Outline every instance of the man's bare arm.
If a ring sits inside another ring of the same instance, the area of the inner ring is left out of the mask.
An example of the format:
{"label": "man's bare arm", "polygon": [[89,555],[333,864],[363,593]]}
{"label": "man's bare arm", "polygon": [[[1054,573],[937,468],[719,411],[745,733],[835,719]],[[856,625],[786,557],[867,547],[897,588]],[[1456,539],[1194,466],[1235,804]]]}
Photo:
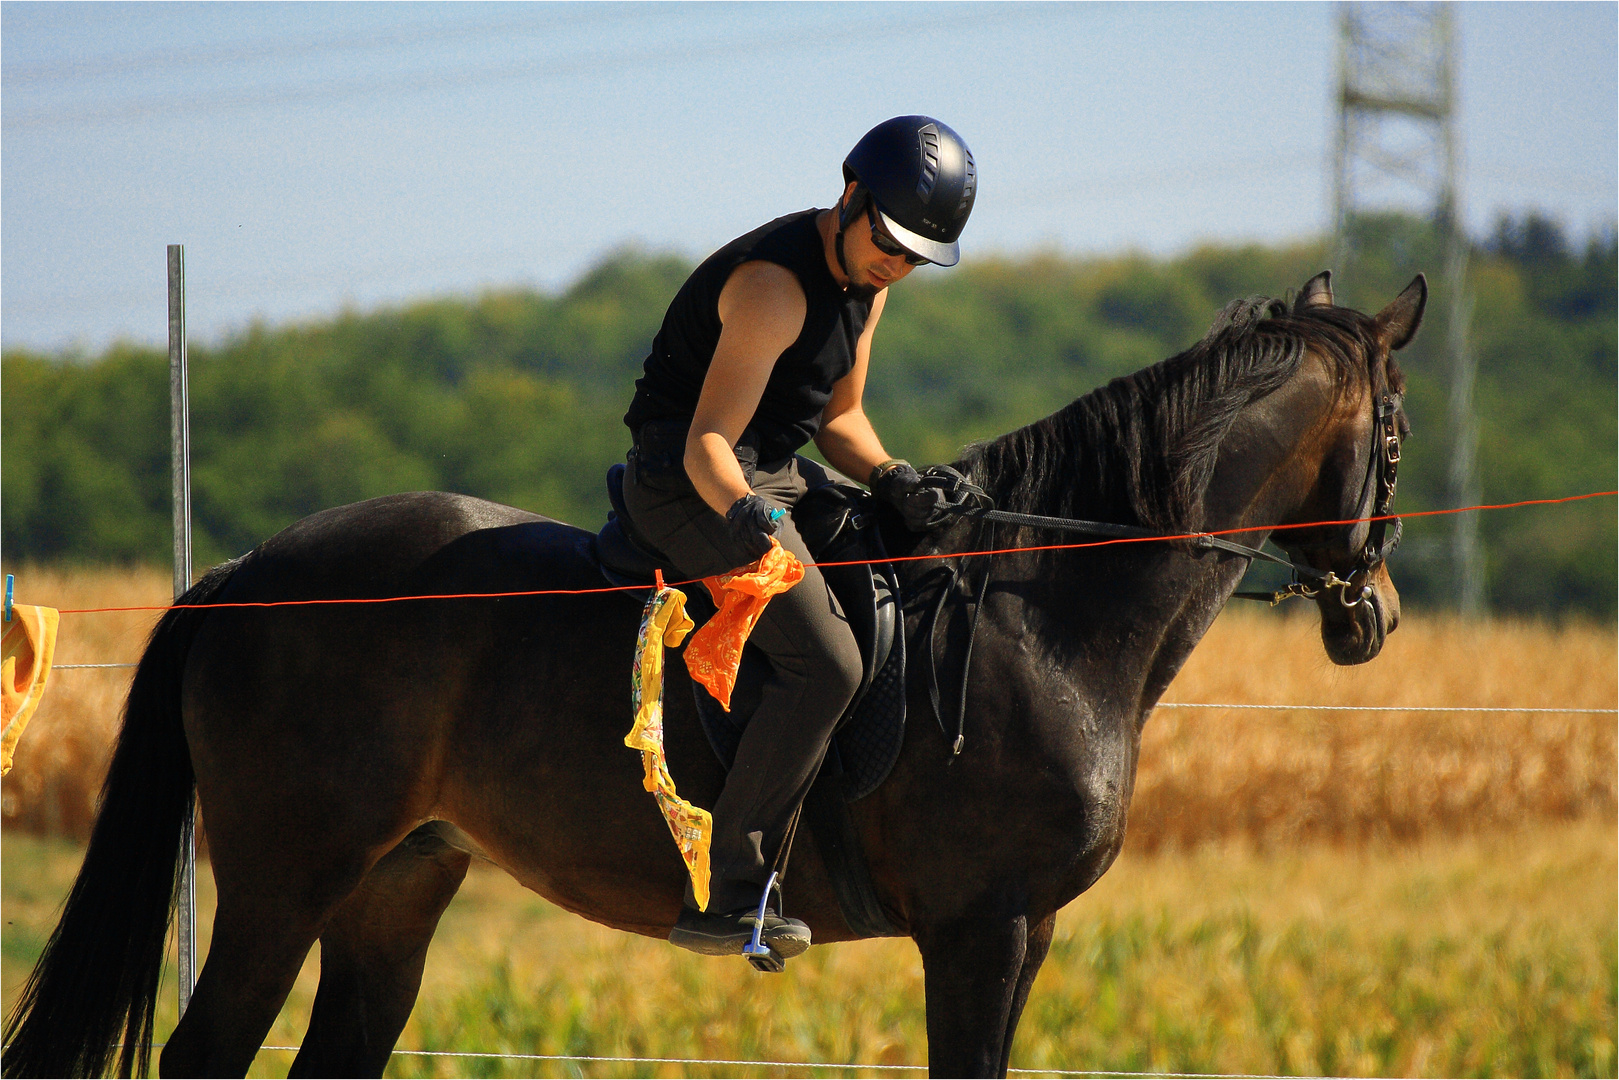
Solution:
{"label": "man's bare arm", "polygon": [[801,333],[808,305],[801,285],[791,271],[773,262],[746,262],[733,271],[721,293],[718,308],[723,327],[695,410],[683,459],[688,476],[705,503],[722,515],[739,499],[751,493],[733,450],[757,408],[776,361]]}
{"label": "man's bare arm", "polygon": [[817,446],[832,466],[855,480],[866,482],[874,468],[890,458],[863,410],[863,392],[869,366],[872,339],[886,301],[887,289],[878,293],[856,347],[854,364],[850,372],[834,385],[831,399],[823,412],[822,423],[815,439]]}

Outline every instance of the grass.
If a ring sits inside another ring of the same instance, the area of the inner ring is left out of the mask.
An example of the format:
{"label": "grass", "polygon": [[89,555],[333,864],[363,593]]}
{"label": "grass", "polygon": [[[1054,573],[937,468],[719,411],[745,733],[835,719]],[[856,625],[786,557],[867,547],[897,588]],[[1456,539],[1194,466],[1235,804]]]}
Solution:
{"label": "grass", "polygon": [[[1194,852],[1127,853],[1094,889],[1066,909],[1021,1027],[1012,1061],[1017,1068],[1449,1076],[1613,1076],[1615,1071],[1616,833],[1612,823],[1579,822],[1418,844],[1310,845],[1261,853],[1242,843],[1203,846]],[[873,941],[813,949],[779,976],[758,976],[739,962],[704,958],[590,924],[549,906],[496,870],[476,869],[440,924],[416,1013],[399,1042],[401,1049],[911,1065],[926,1061],[920,962],[909,941]],[[3,839],[5,947],[1,977],[7,1004],[47,932],[80,856],[73,844],[7,833]],[[860,1075],[859,1071],[501,1061],[491,1059],[395,1056],[393,1076]],[[296,1046],[307,1018],[319,967],[313,955],[266,1043]],[[292,1054],[266,1050],[253,1075],[284,1075]],[[211,879],[203,873],[200,892],[204,943],[212,909]],[[175,1023],[172,985],[164,994],[160,1034]]]}

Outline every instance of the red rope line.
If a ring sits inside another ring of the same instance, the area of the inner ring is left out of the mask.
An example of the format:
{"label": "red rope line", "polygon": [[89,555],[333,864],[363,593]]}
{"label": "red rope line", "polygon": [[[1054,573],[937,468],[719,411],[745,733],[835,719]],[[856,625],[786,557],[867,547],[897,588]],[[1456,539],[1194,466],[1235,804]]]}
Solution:
{"label": "red rope line", "polygon": [[[1619,489],[1556,498],[1540,499],[1330,521],[1319,521],[1291,525],[1259,526],[1161,536],[1117,538],[1081,542],[895,557],[885,560],[852,560],[809,564],[819,567],[869,565],[875,562],[908,562],[934,559],[967,558],[1029,552],[1096,548],[1122,544],[1189,540],[1204,536],[1219,536],[1348,525],[1406,518],[1441,516],[1477,511],[1561,504],[1603,497],[1619,496]],[[373,598],[347,598],[198,604],[142,605],[60,610],[59,614],[78,614],[158,610],[194,610],[224,608],[260,608],[344,604],[370,604],[457,599],[489,599],[552,595],[586,595],[643,590],[653,585],[632,585],[574,589],[554,589],[483,593],[442,594]],[[676,587],[699,584],[702,578],[668,583]]]}

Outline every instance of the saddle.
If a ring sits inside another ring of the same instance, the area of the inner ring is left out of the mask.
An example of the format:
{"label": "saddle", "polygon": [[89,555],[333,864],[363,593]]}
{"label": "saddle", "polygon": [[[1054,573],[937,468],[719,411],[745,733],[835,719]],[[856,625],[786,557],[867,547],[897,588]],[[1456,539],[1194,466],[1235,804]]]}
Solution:
{"label": "saddle", "polygon": [[[863,936],[899,936],[879,905],[847,805],[875,791],[892,771],[904,739],[906,650],[899,579],[884,550],[872,496],[861,488],[833,483],[809,490],[793,509],[793,521],[817,563],[853,562],[861,565],[819,567],[856,636],[863,662],[862,681],[835,730],[819,773],[804,803],[804,820],[814,834],[850,929]],[[613,585],[652,585],[658,570],[675,577],[677,572],[632,524],[623,499],[624,464],[615,464],[606,474],[612,512],[594,542],[595,555],[604,577]],[[766,656],[749,644],[744,649],[729,713],[693,680],[696,708],[711,747],[726,770],[732,766],[741,737],[758,704],[769,668]],[[700,621],[709,605],[705,590],[694,590],[688,606]]]}

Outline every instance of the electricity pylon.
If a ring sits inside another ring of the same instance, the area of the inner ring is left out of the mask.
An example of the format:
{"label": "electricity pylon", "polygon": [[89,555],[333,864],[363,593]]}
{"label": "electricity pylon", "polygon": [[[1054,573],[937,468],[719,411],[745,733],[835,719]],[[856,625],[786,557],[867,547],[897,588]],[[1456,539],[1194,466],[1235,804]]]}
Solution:
{"label": "electricity pylon", "polygon": [[[1462,218],[1456,85],[1457,41],[1451,5],[1444,3],[1339,3],[1338,121],[1333,180],[1335,262],[1354,259],[1350,222],[1359,212],[1414,206],[1431,213],[1444,241],[1443,295],[1448,301],[1449,415],[1452,436],[1448,485],[1453,506],[1477,505],[1479,493],[1476,460],[1478,429],[1474,403],[1475,360],[1467,341],[1473,301],[1466,285],[1468,250]],[[1478,614],[1484,598],[1481,550],[1478,543],[1477,513],[1455,514],[1451,545],[1455,605],[1464,613]]]}

